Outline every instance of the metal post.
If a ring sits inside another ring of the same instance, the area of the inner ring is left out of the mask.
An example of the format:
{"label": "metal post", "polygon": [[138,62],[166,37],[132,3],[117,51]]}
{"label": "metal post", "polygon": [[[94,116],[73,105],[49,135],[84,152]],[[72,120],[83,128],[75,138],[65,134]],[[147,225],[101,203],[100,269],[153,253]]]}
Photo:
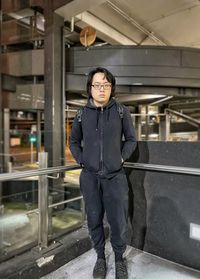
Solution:
{"label": "metal post", "polygon": [[[3,232],[4,226],[1,226],[0,229],[0,254],[3,253],[3,248],[4,234],[4,230]],[[0,205],[0,217],[2,217],[4,213],[4,205]]]}
{"label": "metal post", "polygon": [[[61,152],[63,155],[61,160],[61,164],[64,165],[65,165],[65,160],[66,162],[65,156],[66,142],[66,138],[68,138],[68,135],[66,137],[66,132],[68,133],[68,131],[66,131],[65,125],[66,114],[65,113],[65,106],[66,100],[65,93],[65,82],[66,76],[65,78],[66,72],[66,65],[65,46],[64,27],[62,29],[62,56],[61,60],[62,68],[62,88],[61,86],[62,91],[61,104],[62,104],[61,121],[61,129],[62,133],[61,140]],[[68,118],[67,116],[67,120],[68,122]]]}
{"label": "metal post", "polygon": [[149,139],[149,114],[148,116],[149,112],[149,107],[148,106],[149,105],[145,106],[145,111],[146,115],[145,119],[146,117],[145,131],[145,138],[147,142]]}
{"label": "metal post", "polygon": [[166,117],[166,141],[169,141],[170,139],[170,116],[167,112]]}
{"label": "metal post", "polygon": [[165,141],[166,139],[166,115],[163,116],[163,115],[160,116],[159,127],[159,140],[161,141]]}
{"label": "metal post", "polygon": [[136,132],[137,140],[140,141],[142,140],[142,135],[141,137],[142,133],[142,116],[141,118],[142,112],[142,106],[140,105],[139,104],[138,109],[139,114],[136,118],[136,125],[135,129],[136,127]]}
{"label": "metal post", "polygon": [[[33,164],[34,158],[34,154],[33,143],[31,139],[30,144],[30,156],[31,154],[30,160],[31,164]],[[31,134],[32,134],[32,133],[31,132]]]}
{"label": "metal post", "polygon": [[198,127],[197,134],[198,132],[198,136],[197,140],[200,141],[200,127]]}
{"label": "metal post", "polygon": [[[2,157],[3,149],[3,133],[2,111],[3,92],[2,91],[2,74],[0,69],[0,155],[0,173],[4,172],[3,171],[3,155]],[[1,40],[2,28],[2,23],[3,13],[1,9],[1,3],[0,5],[0,56],[2,52]],[[3,188],[1,181],[0,184],[0,206],[2,202],[2,186]]]}
{"label": "metal post", "polygon": [[[48,224],[48,233],[50,237],[52,236],[53,228],[52,222],[52,218],[53,208],[51,207],[52,208],[48,208],[49,219]],[[47,197],[49,198],[48,199],[49,205],[53,204],[53,199],[52,195]]]}
{"label": "metal post", "polygon": [[82,223],[84,223],[86,219],[85,205],[83,198],[81,200],[81,204],[82,218]]}
{"label": "metal post", "polygon": [[37,147],[36,145],[37,149],[37,156],[36,154],[37,162],[39,158],[38,155],[41,150],[41,112],[39,111],[37,111]]}
{"label": "metal post", "polygon": [[141,125],[142,120],[141,122],[141,116],[135,116],[135,126],[136,136],[138,141],[141,141],[142,127],[142,123]]}
{"label": "metal post", "polygon": [[5,110],[4,108],[4,112],[3,119],[4,119],[3,123],[4,129],[3,134],[4,140],[3,138],[4,155],[4,169],[7,173],[9,171],[10,153],[10,111],[7,107]]}
{"label": "metal post", "polygon": [[[38,187],[39,195],[38,199],[39,217],[39,230],[38,243],[41,248],[44,248],[48,246],[48,222],[49,224],[48,215],[48,180],[47,175],[42,175],[40,176],[39,177],[39,183]],[[39,153],[39,168],[47,168],[48,154],[45,152],[41,153]]]}

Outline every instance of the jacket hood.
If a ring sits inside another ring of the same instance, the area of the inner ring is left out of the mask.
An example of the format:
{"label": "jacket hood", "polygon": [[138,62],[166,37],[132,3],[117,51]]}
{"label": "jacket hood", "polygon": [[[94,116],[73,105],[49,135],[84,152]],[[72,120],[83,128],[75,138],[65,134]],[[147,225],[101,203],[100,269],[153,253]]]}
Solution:
{"label": "jacket hood", "polygon": [[[87,108],[96,110],[96,131],[98,131],[99,119],[100,115],[101,107],[96,107],[94,103],[92,98],[90,97],[88,100],[88,101],[86,105]],[[106,115],[107,122],[108,120],[109,122],[110,113],[110,109],[115,103],[116,105],[116,100],[115,102],[114,98],[111,98],[108,103],[104,106],[103,107],[105,111]]]}

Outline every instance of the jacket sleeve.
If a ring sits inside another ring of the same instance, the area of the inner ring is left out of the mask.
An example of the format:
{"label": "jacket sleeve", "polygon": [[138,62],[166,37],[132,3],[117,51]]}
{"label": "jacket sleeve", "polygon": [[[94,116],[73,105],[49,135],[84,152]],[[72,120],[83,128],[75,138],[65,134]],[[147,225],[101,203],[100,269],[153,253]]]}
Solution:
{"label": "jacket sleeve", "polygon": [[135,149],[137,145],[136,136],[135,137],[135,132],[132,121],[131,116],[128,110],[125,106],[123,106],[124,110],[123,115],[123,121],[122,119],[123,128],[124,142],[122,150],[122,157],[123,161],[127,160],[132,154]]}
{"label": "jacket sleeve", "polygon": [[73,123],[72,128],[70,140],[70,148],[71,152],[77,163],[81,165],[82,163],[82,148],[81,144],[83,136],[82,133],[82,127],[81,122],[78,121],[77,116],[76,116]]}

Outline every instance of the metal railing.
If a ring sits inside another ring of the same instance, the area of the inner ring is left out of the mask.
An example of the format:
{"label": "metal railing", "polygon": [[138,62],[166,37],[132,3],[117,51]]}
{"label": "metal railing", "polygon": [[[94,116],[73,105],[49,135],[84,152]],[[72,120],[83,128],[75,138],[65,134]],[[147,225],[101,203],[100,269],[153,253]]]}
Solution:
{"label": "metal railing", "polygon": [[190,124],[195,127],[199,128],[200,126],[200,121],[187,115],[171,109],[166,108],[168,109],[165,109],[165,113],[168,113],[179,117],[183,119]]}
{"label": "metal railing", "polygon": [[72,170],[79,169],[80,169],[80,166],[76,164],[77,165],[68,165],[64,166],[52,167],[41,168],[37,170],[31,170],[20,172],[6,173],[0,174],[0,182],[3,181],[8,181],[16,179],[21,179],[33,176],[38,176],[50,174],[55,173]]}
{"label": "metal railing", "polygon": [[[14,180],[23,179],[30,177],[38,177],[38,208],[32,210],[28,210],[27,214],[33,213],[37,213],[39,222],[38,223],[38,245],[39,249],[45,248],[48,246],[49,238],[49,210],[62,205],[71,203],[78,200],[82,201],[83,199],[82,195],[77,196],[73,198],[68,199],[53,203],[49,199],[49,188],[48,183],[49,185],[48,179],[58,179],[59,175],[56,177],[49,174],[62,173],[65,171],[69,171],[73,170],[80,169],[80,166],[76,165],[70,165],[54,167],[47,167],[47,153],[39,153],[39,170],[30,170],[21,172],[5,173],[0,174],[0,182],[10,181]],[[83,204],[81,204],[81,212],[82,216],[81,221],[83,224],[84,217],[84,213]]]}
{"label": "metal railing", "polygon": [[[51,167],[47,168],[47,153],[39,153],[39,160],[40,162],[39,167],[41,167],[37,170],[26,171],[13,173],[6,173],[0,174],[0,182],[21,179],[29,177],[38,176],[38,189],[39,193],[38,202],[38,209],[31,210],[30,212],[35,212],[39,214],[38,239],[38,245],[40,249],[44,248],[48,246],[48,242],[49,214],[49,209],[78,200],[82,200],[82,196],[77,196],[73,198],[50,204],[48,198],[48,178],[57,178],[59,177],[49,176],[49,174],[59,173],[65,171],[80,169],[80,166],[76,164],[72,165],[61,166],[55,167]],[[142,163],[138,163],[126,162],[124,165],[125,168],[130,168],[140,170],[161,172],[165,172],[177,174],[188,175],[200,176],[200,169],[198,168],[183,167],[175,166],[171,166],[152,164]]]}
{"label": "metal railing", "polygon": [[178,174],[191,175],[200,176],[200,168],[182,167],[174,166],[158,165],[154,164],[136,163],[126,162],[124,165],[124,167],[129,168],[138,169],[140,170],[153,171],[165,172]]}

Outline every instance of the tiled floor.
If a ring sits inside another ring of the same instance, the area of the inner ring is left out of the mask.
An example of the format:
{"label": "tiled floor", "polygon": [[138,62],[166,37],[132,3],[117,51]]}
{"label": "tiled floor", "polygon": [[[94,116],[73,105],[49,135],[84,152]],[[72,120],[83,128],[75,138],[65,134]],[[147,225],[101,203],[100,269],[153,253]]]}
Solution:
{"label": "tiled floor", "polygon": [[[129,279],[189,279],[200,278],[200,272],[193,270],[160,258],[147,253],[142,252],[131,247],[128,247],[125,254],[127,261],[128,267]],[[93,249],[84,254],[63,266],[57,270],[41,278],[42,279],[92,279],[92,271],[94,264],[96,260],[96,255]],[[111,247],[108,243],[106,249],[106,255],[108,266],[108,270],[106,279],[115,279],[114,258]]]}

